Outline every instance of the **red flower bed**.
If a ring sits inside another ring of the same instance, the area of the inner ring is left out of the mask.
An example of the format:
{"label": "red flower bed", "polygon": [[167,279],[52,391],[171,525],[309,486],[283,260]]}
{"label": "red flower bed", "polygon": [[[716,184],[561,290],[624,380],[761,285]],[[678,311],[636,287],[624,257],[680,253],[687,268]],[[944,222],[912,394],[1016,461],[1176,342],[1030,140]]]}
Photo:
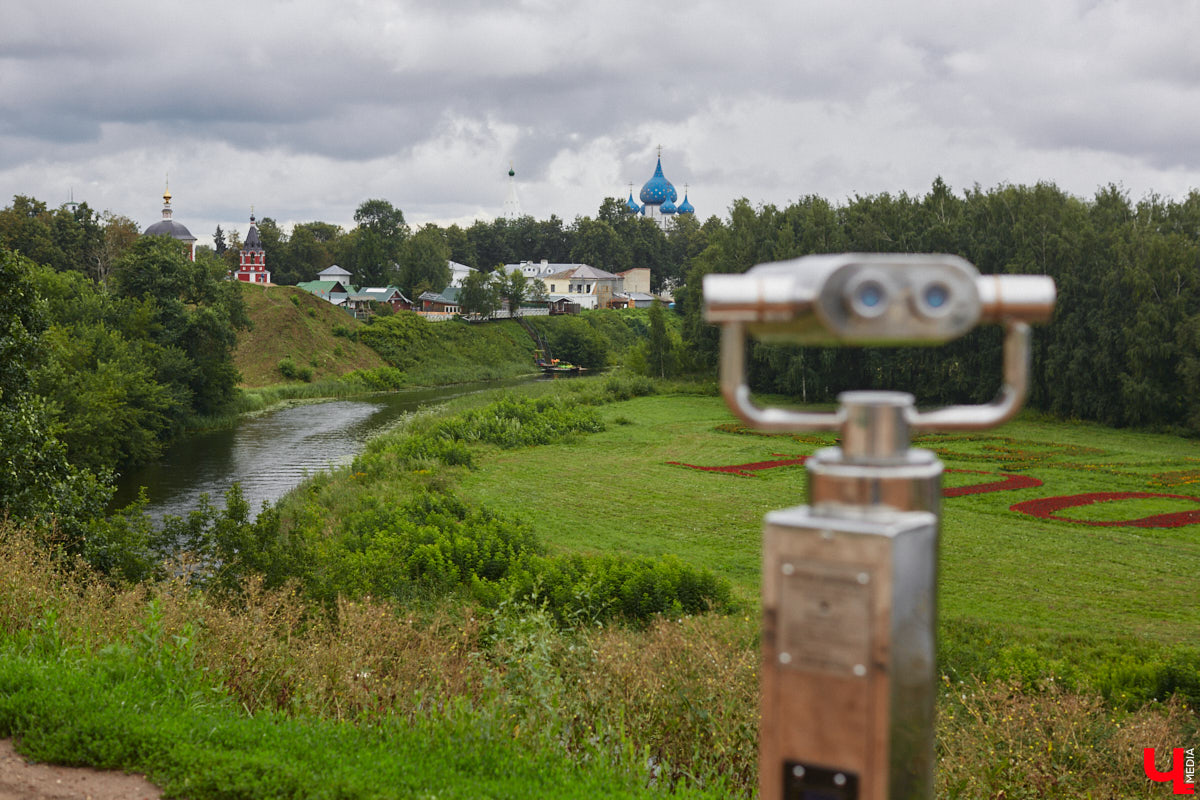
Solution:
{"label": "red flower bed", "polygon": [[1011,510],[1042,518],[1095,526],[1129,526],[1147,528],[1168,528],[1200,523],[1200,508],[1192,510],[1153,515],[1133,520],[1081,520],[1057,515],[1056,512],[1066,508],[1127,499],[1162,498],[1185,500],[1200,503],[1200,498],[1178,495],[1141,492],[1100,492],[1045,498],[1021,502],[1010,506]]}
{"label": "red flower bed", "polygon": [[703,471],[720,472],[748,477],[753,477],[754,472],[780,467],[799,465],[803,464],[808,460],[808,456],[801,456],[779,460],[765,461],[734,465],[722,466],[701,466],[674,461],[666,462],[666,463]]}
{"label": "red flower bed", "polygon": [[[955,497],[1000,491],[1042,487],[1043,482],[1039,479],[1023,475],[1003,475],[1001,480],[957,487],[944,488],[942,492],[944,498]],[[981,471],[954,469],[946,469],[945,471],[950,473],[992,475],[998,474]]]}

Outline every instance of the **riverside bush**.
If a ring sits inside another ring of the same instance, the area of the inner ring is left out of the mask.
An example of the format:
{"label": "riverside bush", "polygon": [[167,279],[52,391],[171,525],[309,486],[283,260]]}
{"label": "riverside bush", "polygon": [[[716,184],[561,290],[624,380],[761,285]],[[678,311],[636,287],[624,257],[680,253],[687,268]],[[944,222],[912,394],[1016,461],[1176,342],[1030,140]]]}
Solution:
{"label": "riverside bush", "polygon": [[410,470],[426,469],[433,464],[472,467],[474,458],[468,444],[485,443],[507,448],[549,444],[579,433],[603,431],[604,425],[596,410],[569,399],[553,396],[522,398],[507,396],[489,405],[447,418],[415,418],[404,432],[374,439],[356,463],[356,470],[385,472],[395,462]]}
{"label": "riverside bush", "polygon": [[342,376],[340,381],[348,385],[357,385],[371,391],[392,391],[407,388],[406,374],[401,370],[394,367],[376,367],[378,368],[354,370]]}
{"label": "riverside bush", "polygon": [[1176,696],[1193,708],[1200,707],[1200,652],[1193,647],[1167,646],[1155,642],[1125,638],[1109,639],[1082,639],[1073,637],[1034,639],[999,625],[944,618],[939,626],[938,659],[939,669],[951,680],[978,679],[1018,683],[1030,691],[1052,686],[1072,691],[1094,694],[1118,709],[1133,710],[1145,704]]}
{"label": "riverside bush", "polygon": [[540,601],[560,624],[618,619],[640,625],[660,614],[677,616],[731,608],[730,585],[710,572],[687,566],[674,557],[652,558],[618,555],[592,559],[574,555],[545,555],[545,549],[526,524],[502,517],[487,509],[471,508],[453,496],[426,490],[404,504],[387,503],[377,498],[364,498],[360,508],[347,514],[337,533],[321,542],[315,563],[320,565],[307,582],[311,594],[329,605],[340,595],[356,598],[367,595],[404,601],[458,593],[490,608],[509,601]]}

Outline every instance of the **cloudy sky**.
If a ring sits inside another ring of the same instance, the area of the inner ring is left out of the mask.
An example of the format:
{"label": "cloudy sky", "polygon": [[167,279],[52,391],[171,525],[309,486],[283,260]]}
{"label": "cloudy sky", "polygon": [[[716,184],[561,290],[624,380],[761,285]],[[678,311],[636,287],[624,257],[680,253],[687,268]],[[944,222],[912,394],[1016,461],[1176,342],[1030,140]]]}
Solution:
{"label": "cloudy sky", "polygon": [[667,177],[688,193],[700,216],[725,216],[734,198],[781,205],[814,192],[837,202],[861,193],[924,193],[939,174],[955,189],[1049,181],[1082,198],[1113,182],[1137,199],[1151,192],[1179,198],[1200,184],[1200,4],[1187,0],[910,0],[742,0],[670,2],[510,0],[228,2],[0,0],[0,195],[27,194],[56,206],[70,198],[130,216],[144,226],[158,219],[167,174],[177,218],[204,242],[219,224],[244,231],[250,208],[284,224],[322,219],[350,226],[355,207],[366,198],[383,197],[402,209],[411,224],[462,222],[499,216],[507,193],[509,163],[515,166],[522,210],[536,217],[594,215],[604,196],[625,196],[651,177],[659,144]]}

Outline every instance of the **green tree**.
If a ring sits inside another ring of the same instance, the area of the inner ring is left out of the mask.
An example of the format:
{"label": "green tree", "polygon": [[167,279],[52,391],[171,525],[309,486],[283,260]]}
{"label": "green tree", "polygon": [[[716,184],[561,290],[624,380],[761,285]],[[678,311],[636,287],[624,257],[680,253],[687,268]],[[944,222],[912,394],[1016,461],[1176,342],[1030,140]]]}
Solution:
{"label": "green tree", "polygon": [[459,297],[459,304],[464,315],[476,314],[485,319],[491,316],[499,308],[500,290],[497,281],[493,280],[494,274],[476,270],[471,272],[464,278]]}
{"label": "green tree", "polygon": [[355,212],[354,218],[357,223],[349,269],[356,274],[363,284],[370,286],[389,285],[394,263],[402,259],[402,254],[409,232],[403,213],[386,200],[372,199],[363,202]]}
{"label": "green tree", "polygon": [[103,216],[103,240],[95,255],[94,270],[92,276],[100,285],[107,286],[113,265],[133,244],[140,236],[136,222],[125,216],[106,211]]}
{"label": "green tree", "polygon": [[650,326],[647,351],[647,365],[651,374],[661,378],[665,378],[675,374],[676,356],[672,341],[665,320],[665,314],[662,303],[656,299],[651,306],[649,313],[649,320]]}
{"label": "green tree", "polygon": [[337,262],[336,252],[345,234],[339,226],[322,222],[309,222],[295,225],[287,244],[287,255],[284,263],[278,267],[269,262],[273,271],[280,270],[274,279],[276,283],[292,285],[301,281],[315,280],[321,271]]}
{"label": "green tree", "polygon": [[608,346],[605,338],[582,318],[575,316],[562,317],[551,331],[550,338],[551,351],[557,359],[589,369],[597,369],[607,366],[608,358]]}
{"label": "green tree", "polygon": [[535,279],[529,280],[529,290],[528,299],[537,302],[546,302],[549,298],[547,289],[545,283],[540,279]]}
{"label": "green tree", "polygon": [[81,552],[89,522],[102,514],[111,493],[111,477],[79,469],[69,463],[64,445],[56,438],[45,403],[33,391],[30,369],[43,361],[42,335],[46,328],[45,305],[31,284],[32,262],[15,253],[0,247],[0,454],[0,514],[35,524],[48,533],[55,533],[71,552]]}
{"label": "green tree", "polygon": [[178,420],[189,411],[168,388],[156,380],[156,369],[162,355],[161,349],[146,338],[145,317],[149,309],[141,302],[98,290],[91,280],[77,271],[58,273],[46,267],[34,267],[30,277],[39,296],[45,298],[49,326],[43,337],[43,357],[31,373],[36,393],[47,400],[60,438],[72,463],[98,471],[144,463],[154,458],[178,429]]}
{"label": "green tree", "polygon": [[214,251],[216,255],[220,256],[224,254],[227,248],[224,231],[219,224],[218,224],[213,235],[214,247]]}
{"label": "green tree", "polygon": [[454,224],[445,229],[443,233],[450,252],[449,259],[468,266],[476,267],[480,265],[479,259],[468,233],[458,225]]}
{"label": "green tree", "polygon": [[632,251],[629,244],[620,237],[612,225],[607,222],[584,217],[577,218],[573,227],[574,242],[569,257],[575,262],[585,264],[614,273],[629,270],[632,266]]}
{"label": "green tree", "polygon": [[54,232],[51,226],[52,216],[45,203],[28,196],[15,195],[12,205],[0,211],[0,247],[4,247],[21,254],[35,262],[61,269],[65,257],[54,241]]}
{"label": "green tree", "polygon": [[147,305],[151,322],[149,330],[150,339],[164,350],[156,378],[186,397],[193,412],[205,414],[217,412],[233,397],[238,377],[232,361],[237,330],[249,326],[239,286],[224,279],[224,263],[212,255],[197,254],[197,261],[189,262],[172,240],[163,237],[143,237],[115,264],[112,289],[118,296],[144,301]]}
{"label": "green tree", "polygon": [[400,289],[409,297],[414,299],[427,290],[439,292],[449,284],[451,277],[449,266],[449,248],[440,230],[435,226],[424,226],[405,242],[400,255],[398,281]]}
{"label": "green tree", "polygon": [[528,296],[530,289],[528,280],[520,269],[516,268],[502,278],[499,283],[501,295],[508,304],[510,312],[513,316],[519,316],[521,307]]}

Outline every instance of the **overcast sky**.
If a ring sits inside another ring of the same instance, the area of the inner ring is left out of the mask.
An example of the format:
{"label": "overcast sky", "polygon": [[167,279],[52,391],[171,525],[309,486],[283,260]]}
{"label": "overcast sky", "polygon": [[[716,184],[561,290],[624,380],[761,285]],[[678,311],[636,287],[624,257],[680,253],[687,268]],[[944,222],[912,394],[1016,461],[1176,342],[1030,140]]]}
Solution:
{"label": "overcast sky", "polygon": [[657,145],[663,146],[663,171],[704,217],[725,216],[734,198],[781,205],[813,193],[839,203],[857,194],[925,192],[939,174],[954,190],[1049,181],[1085,199],[1112,182],[1136,200],[1151,192],[1178,199],[1200,185],[1200,6],[1190,0],[829,1],[738,0],[674,2],[507,0],[237,2],[0,0],[0,202],[25,193],[56,206],[70,198],[132,217],[144,227],[161,218],[161,196],[168,173],[176,218],[205,243],[219,224],[245,232],[250,208],[283,224],[320,220],[351,226],[354,210],[365,198],[385,198],[402,209],[411,225],[492,219],[502,213],[511,161],[523,210],[536,217],[594,215],[604,197],[636,192],[653,173]]}

